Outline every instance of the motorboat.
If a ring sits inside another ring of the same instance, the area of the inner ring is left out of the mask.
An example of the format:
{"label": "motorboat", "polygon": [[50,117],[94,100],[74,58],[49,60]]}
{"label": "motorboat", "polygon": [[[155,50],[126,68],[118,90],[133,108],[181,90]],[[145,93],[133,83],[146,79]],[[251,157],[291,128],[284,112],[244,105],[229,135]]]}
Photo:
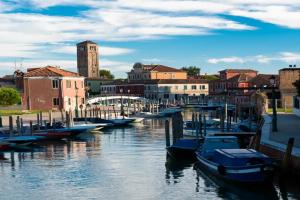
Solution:
{"label": "motorboat", "polygon": [[203,145],[196,151],[197,158],[199,162],[200,166],[216,177],[224,179],[228,181],[243,183],[263,183],[272,180],[275,169],[275,166],[271,158],[263,154],[252,149],[240,149],[237,137],[233,136],[207,136],[204,141]]}

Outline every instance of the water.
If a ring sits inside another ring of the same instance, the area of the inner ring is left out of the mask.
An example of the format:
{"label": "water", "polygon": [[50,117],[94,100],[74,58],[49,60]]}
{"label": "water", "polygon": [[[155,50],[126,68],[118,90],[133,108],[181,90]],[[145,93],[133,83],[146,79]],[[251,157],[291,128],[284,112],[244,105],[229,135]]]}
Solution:
{"label": "water", "polygon": [[139,125],[128,128],[109,130],[97,135],[87,134],[81,140],[50,143],[43,144],[44,149],[33,152],[7,153],[1,155],[0,164],[0,200],[19,199],[45,200],[52,199],[108,199],[117,200],[178,199],[182,200],[203,199],[294,199],[300,198],[297,186],[290,184],[285,184],[281,187],[277,186],[265,188],[248,188],[235,186],[220,182],[206,175],[206,173],[193,168],[193,164],[187,163],[179,163],[173,160],[166,161],[165,143],[163,121],[149,120],[143,125]]}

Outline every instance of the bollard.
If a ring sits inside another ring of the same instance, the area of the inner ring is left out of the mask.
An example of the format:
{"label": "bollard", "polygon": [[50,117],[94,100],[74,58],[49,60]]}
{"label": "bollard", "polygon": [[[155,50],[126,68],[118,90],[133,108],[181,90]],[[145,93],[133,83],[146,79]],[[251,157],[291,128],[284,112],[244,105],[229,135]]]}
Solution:
{"label": "bollard", "polygon": [[286,148],[286,152],[285,152],[282,164],[282,168],[284,173],[288,173],[290,169],[292,162],[291,164],[292,160],[292,151],[294,144],[294,138],[289,138],[288,143]]}
{"label": "bollard", "polygon": [[202,121],[202,115],[200,112],[199,117],[199,134],[202,138],[203,136],[203,134],[202,130],[203,126]]}
{"label": "bollard", "polygon": [[42,128],[43,124],[43,120],[42,111],[40,111],[40,116],[39,114],[40,118],[40,125]]}
{"label": "bollard", "polygon": [[20,116],[17,116],[16,122],[17,128],[17,134],[20,135],[21,135],[20,121]]}
{"label": "bollard", "polygon": [[61,120],[63,124],[64,122],[64,111],[62,110],[60,110],[61,114]]}
{"label": "bollard", "polygon": [[2,117],[0,115],[0,128],[3,127]]}
{"label": "bollard", "polygon": [[86,108],[84,114],[86,115],[84,116],[85,120],[85,125],[87,122],[87,110]]}
{"label": "bollard", "polygon": [[40,120],[39,113],[36,114],[37,120],[37,130],[40,130]]}
{"label": "bollard", "polygon": [[24,119],[20,118],[20,122],[21,134],[22,136],[24,133],[24,131],[23,120]]}
{"label": "bollard", "polygon": [[30,135],[33,135],[33,125],[31,119],[30,122]]}
{"label": "bollard", "polygon": [[48,111],[49,117],[49,125],[51,128],[53,124],[52,120],[53,122],[52,117],[52,110],[50,110]]}
{"label": "bollard", "polygon": [[165,131],[166,143],[166,147],[169,147],[170,145],[170,135],[169,124],[169,120],[166,120],[165,123]]}
{"label": "bollard", "polygon": [[172,132],[173,140],[173,144],[175,144],[178,137],[177,135],[178,133],[178,121],[176,113],[172,115]]}
{"label": "bollard", "polygon": [[14,133],[13,132],[13,117],[11,116],[9,116],[9,131],[10,137],[12,137]]}

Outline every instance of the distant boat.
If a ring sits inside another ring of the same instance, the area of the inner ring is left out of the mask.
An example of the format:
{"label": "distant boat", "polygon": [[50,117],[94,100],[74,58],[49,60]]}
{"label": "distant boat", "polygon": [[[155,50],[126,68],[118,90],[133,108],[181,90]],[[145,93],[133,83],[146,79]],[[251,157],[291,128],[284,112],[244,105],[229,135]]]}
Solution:
{"label": "distant boat", "polygon": [[5,151],[10,149],[10,144],[8,142],[2,141],[0,139],[0,151]]}
{"label": "distant boat", "polygon": [[182,110],[182,108],[178,107],[169,107],[171,108],[167,108],[161,112],[159,112],[159,116],[168,117],[175,113],[183,111]]}
{"label": "distant boat", "polygon": [[251,149],[239,149],[239,146],[237,137],[231,136],[207,136],[202,146],[196,152],[199,163],[201,167],[202,167],[215,176],[230,181],[244,183],[262,183],[267,181],[272,180],[273,175],[275,168],[272,159],[265,155],[261,153]]}
{"label": "distant boat", "polygon": [[75,127],[65,128],[54,129],[44,130],[39,132],[35,132],[34,135],[37,136],[43,136],[47,139],[60,139],[74,137],[80,134],[81,133],[85,132],[92,129],[92,127],[88,127],[80,126],[76,127],[75,125]]}

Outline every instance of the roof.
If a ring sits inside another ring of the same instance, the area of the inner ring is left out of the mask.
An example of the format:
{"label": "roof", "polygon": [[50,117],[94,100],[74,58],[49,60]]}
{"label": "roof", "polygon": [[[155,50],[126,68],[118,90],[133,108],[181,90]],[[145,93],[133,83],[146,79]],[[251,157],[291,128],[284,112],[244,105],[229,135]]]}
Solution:
{"label": "roof", "polygon": [[84,41],[79,43],[77,43],[77,45],[86,44],[96,44],[96,45],[98,44],[94,42],[89,40]]}
{"label": "roof", "polygon": [[[270,86],[270,78],[271,76],[275,76],[276,82],[276,83],[279,83],[279,76],[274,74],[275,75],[271,74],[258,74],[256,77],[252,78],[250,82],[257,87],[266,86],[264,85],[269,86]],[[275,84],[277,85],[279,84]]]}
{"label": "roof", "polygon": [[166,66],[157,64],[146,65],[141,63],[135,63],[133,66],[133,68],[137,67],[137,66],[143,69],[144,70],[148,71],[165,72],[185,72],[184,70],[178,69],[171,67]]}
{"label": "roof", "polygon": [[51,66],[48,66],[44,67],[31,70],[23,76],[26,77],[41,77],[39,76],[48,77],[80,77],[78,73],[76,73],[69,71],[56,67]]}
{"label": "roof", "polygon": [[208,83],[208,81],[200,79],[155,79],[153,80],[137,80],[128,82],[125,80],[126,81],[116,80],[114,81],[106,84],[105,82],[103,85],[139,85],[156,84],[201,84]]}
{"label": "roof", "polygon": [[246,82],[250,81],[253,77],[243,73],[241,74],[240,74],[228,79],[227,81],[232,82]]}
{"label": "roof", "polygon": [[218,72],[226,72],[241,73],[252,72],[256,72],[257,74],[258,71],[250,69],[224,69],[226,70],[222,70]]}
{"label": "roof", "polygon": [[296,71],[300,70],[300,68],[292,67],[288,67],[290,68],[283,68],[278,71]]}

